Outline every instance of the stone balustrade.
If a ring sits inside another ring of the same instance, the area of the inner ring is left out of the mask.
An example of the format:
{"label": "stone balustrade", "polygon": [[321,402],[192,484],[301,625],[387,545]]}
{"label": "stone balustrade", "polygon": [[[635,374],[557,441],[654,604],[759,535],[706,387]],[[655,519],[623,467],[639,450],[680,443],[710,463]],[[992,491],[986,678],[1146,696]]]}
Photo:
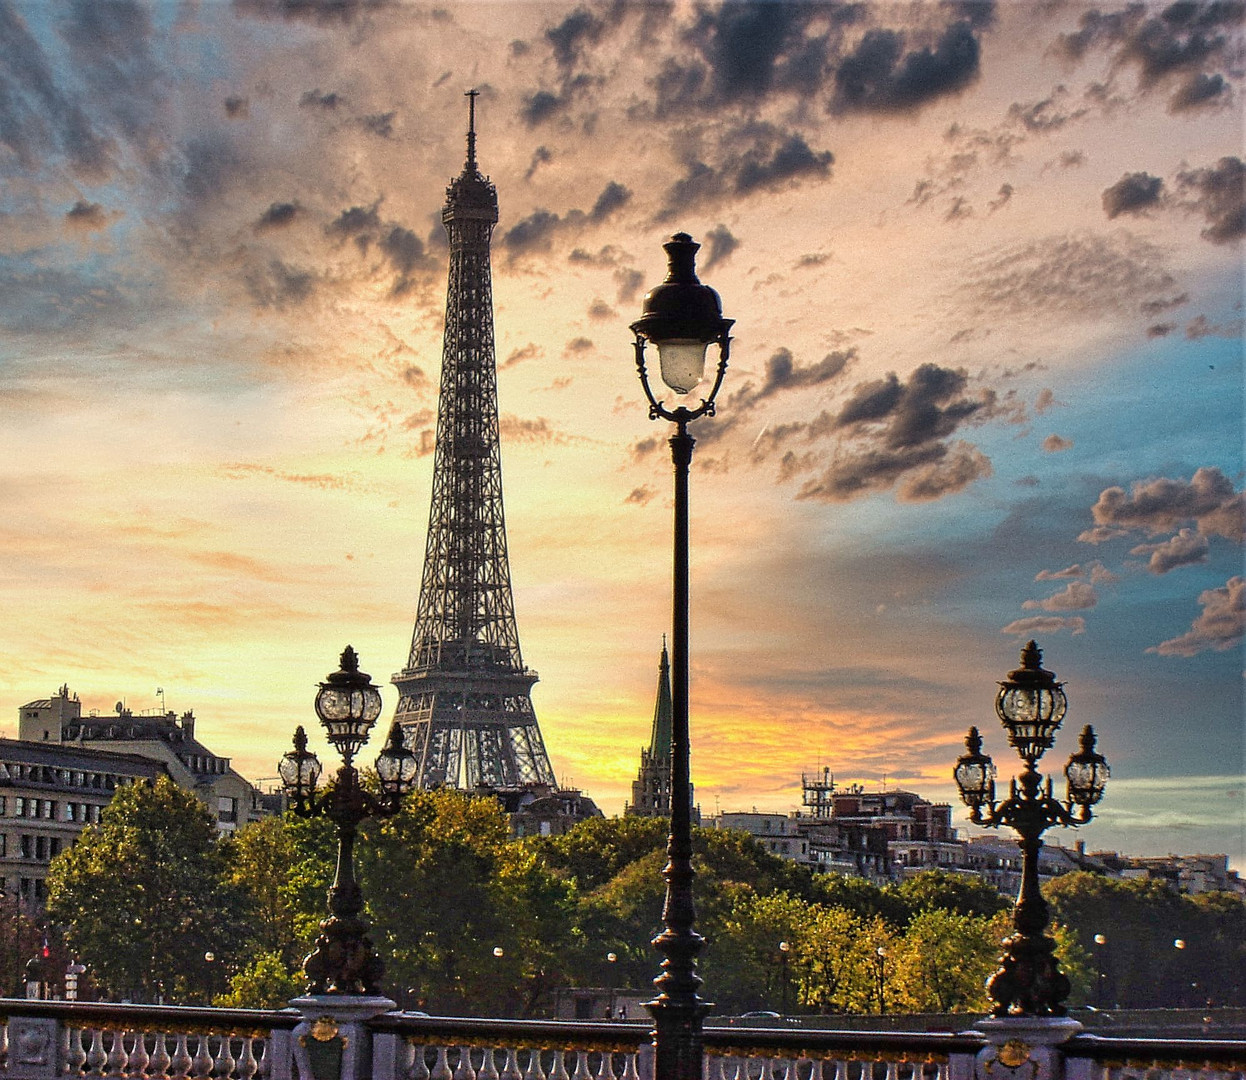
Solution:
{"label": "stone balustrade", "polygon": [[[62,1077],[96,1077],[117,1080],[653,1080],[653,1055],[647,1022],[568,1022],[429,1017],[376,1009],[377,998],[354,1012],[338,1007],[356,999],[298,999],[299,1010],[263,1011],[0,999],[0,1080],[55,1080]],[[1069,1021],[984,1021],[962,1034],[880,1031],[831,1031],[797,1028],[706,1027],[704,1080],[1246,1080],[1246,1041],[1223,1039],[1140,1039],[1086,1035]]]}

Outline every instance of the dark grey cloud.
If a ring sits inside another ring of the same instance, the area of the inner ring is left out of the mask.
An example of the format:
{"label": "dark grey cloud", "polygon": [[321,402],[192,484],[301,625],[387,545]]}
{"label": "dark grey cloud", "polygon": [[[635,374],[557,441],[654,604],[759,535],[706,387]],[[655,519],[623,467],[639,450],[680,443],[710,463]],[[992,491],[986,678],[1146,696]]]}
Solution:
{"label": "dark grey cloud", "polygon": [[969,398],[963,394],[969,379],[964,371],[944,368],[928,362],[918,367],[903,385],[892,372],[885,379],[860,384],[842,408],[835,422],[835,428],[859,431],[866,426],[876,426],[879,440],[892,450],[908,449],[950,436],[959,425],[992,404],[990,397]]}
{"label": "dark grey cloud", "polygon": [[379,240],[378,247],[385,254],[396,271],[404,278],[408,277],[415,268],[426,265],[427,261],[423,243],[411,230],[401,226],[392,226]]}
{"label": "dark grey cloud", "polygon": [[801,135],[785,131],[771,124],[750,121],[719,130],[709,161],[694,158],[685,164],[685,174],[671,186],[666,195],[663,218],[692,206],[718,202],[733,196],[745,195],[757,190],[781,190],[809,181],[824,180],[830,176],[834,155],[828,150],[814,151]]}
{"label": "dark grey cloud", "polygon": [[1188,291],[1168,297],[1162,297],[1142,302],[1139,306],[1139,310],[1144,314],[1150,316],[1157,315],[1184,305],[1189,301]]}
{"label": "dark grey cloud", "polygon": [[223,106],[227,117],[231,119],[239,119],[247,116],[249,112],[249,102],[247,98],[239,96],[229,96],[224,99]]}
{"label": "dark grey cloud", "polygon": [[896,487],[900,501],[931,501],[962,490],[975,481],[991,474],[991,463],[980,450],[968,443],[959,442],[952,447],[940,442],[900,450],[868,449],[860,453],[840,455],[816,477],[806,482],[797,493],[797,498],[831,502],[847,501],[870,493]]}
{"label": "dark grey cloud", "polygon": [[344,103],[344,98],[336,92],[322,92],[317,88],[303,93],[299,100],[299,106],[303,108],[314,108],[326,111],[334,111]]}
{"label": "dark grey cloud", "polygon": [[1110,220],[1124,213],[1136,214],[1146,210],[1160,202],[1163,185],[1163,179],[1143,172],[1124,174],[1120,180],[1103,191],[1102,196],[1103,207]]}
{"label": "dark grey cloud", "polygon": [[1060,36],[1056,47],[1072,60],[1081,60],[1092,50],[1105,50],[1116,65],[1132,67],[1137,73],[1139,88],[1145,91],[1177,84],[1169,105],[1175,112],[1215,102],[1228,92],[1222,73],[1230,73],[1236,62],[1234,31],[1246,17],[1246,4],[1238,0],[1179,0],[1161,8],[1151,8],[1141,3],[1132,3],[1117,11],[1105,12],[1094,7],[1082,13],[1077,31]]}
{"label": "dark grey cloud", "polygon": [[354,238],[365,248],[381,227],[381,223],[378,212],[378,203],[368,207],[355,206],[345,209],[331,222],[324,227],[327,235],[341,239]]}
{"label": "dark grey cloud", "polygon": [[337,24],[348,26],[363,16],[391,5],[393,0],[233,0],[234,10],[241,14],[253,17],[302,21],[325,26]]}
{"label": "dark grey cloud", "polygon": [[1186,199],[1184,204],[1202,214],[1208,225],[1200,235],[1214,243],[1226,243],[1246,235],[1246,165],[1238,157],[1223,157],[1213,166],[1179,172],[1177,176],[1177,187]]}
{"label": "dark grey cloud", "polygon": [[619,303],[629,302],[636,297],[644,283],[644,276],[642,272],[634,268],[620,267],[614,271],[614,279],[618,288],[616,299]]}
{"label": "dark grey cloud", "polygon": [[[615,181],[609,181],[599,194],[589,212],[573,209],[562,215],[540,207],[501,236],[501,243],[512,257],[536,251],[546,251],[551,248],[554,236],[560,232],[577,230],[603,221],[631,199],[631,191]],[[582,249],[576,248],[569,256],[570,261],[593,261],[594,257]],[[603,253],[614,249],[601,249]]]}
{"label": "dark grey cloud", "polygon": [[365,115],[358,118],[357,123],[365,130],[381,138],[388,139],[392,137],[394,120],[397,112],[389,111],[389,112]]}
{"label": "dark grey cloud", "polygon": [[313,273],[291,267],[279,259],[272,259],[266,268],[255,270],[245,276],[245,287],[257,307],[283,310],[297,306],[310,298],[314,290],[315,280]]}
{"label": "dark grey cloud", "polygon": [[1191,111],[1208,107],[1217,107],[1227,104],[1232,96],[1231,86],[1223,75],[1198,72],[1185,79],[1170,98],[1169,108],[1174,113]]}
{"label": "dark grey cloud", "polygon": [[101,180],[110,170],[114,144],[107,134],[96,130],[84,109],[62,88],[45,53],[11,4],[0,2],[0,144],[8,147],[24,167],[32,167],[55,155],[62,155],[74,172],[86,179]]}
{"label": "dark grey cloud", "polygon": [[191,205],[208,205],[222,198],[232,186],[233,180],[247,169],[247,163],[231,140],[221,131],[207,130],[189,140],[181,150],[180,161],[176,167],[177,183],[187,203]]}
{"label": "dark grey cloud", "polygon": [[761,401],[785,390],[817,386],[828,383],[841,375],[850,362],[856,359],[856,349],[832,352],[816,363],[804,366],[797,364],[791,351],[781,347],[767,360],[760,384],[750,380],[729,396],[730,410],[742,411],[753,408]]}
{"label": "dark grey cloud", "polygon": [[969,21],[959,21],[948,26],[934,45],[905,52],[906,36],[903,32],[889,29],[872,29],[865,34],[851,53],[843,59],[835,73],[835,89],[831,104],[839,111],[910,111],[940,97],[962,90],[975,81],[979,73],[980,44]]}
{"label": "dark grey cloud", "polygon": [[599,195],[589,213],[589,219],[595,223],[604,220],[628,202],[632,198],[632,193],[626,186],[614,181],[610,181]]}
{"label": "dark grey cloud", "polygon": [[295,202],[274,202],[264,211],[256,222],[254,227],[257,232],[270,229],[281,228],[292,224],[300,212],[300,206]]}
{"label": "dark grey cloud", "polygon": [[534,150],[528,167],[524,175],[525,180],[530,180],[540,166],[548,163],[552,160],[553,154],[546,146],[541,145]]}
{"label": "dark grey cloud", "polygon": [[108,215],[100,204],[79,199],[65,214],[66,223],[74,227],[91,231],[104,228],[108,220]]}
{"label": "dark grey cloud", "polygon": [[525,96],[521,114],[526,123],[531,127],[535,127],[558,112],[565,106],[566,102],[555,93],[545,90],[539,90]]}
{"label": "dark grey cloud", "polygon": [[564,67],[571,67],[581,59],[585,50],[599,41],[608,28],[609,20],[584,6],[580,6],[570,13],[558,24],[546,30],[544,36],[551,48],[556,61]]}
{"label": "dark grey cloud", "polygon": [[725,225],[721,223],[705,234],[704,238],[708,245],[708,252],[701,261],[701,270],[707,270],[724,261],[730,257],[738,247],[740,242]]}

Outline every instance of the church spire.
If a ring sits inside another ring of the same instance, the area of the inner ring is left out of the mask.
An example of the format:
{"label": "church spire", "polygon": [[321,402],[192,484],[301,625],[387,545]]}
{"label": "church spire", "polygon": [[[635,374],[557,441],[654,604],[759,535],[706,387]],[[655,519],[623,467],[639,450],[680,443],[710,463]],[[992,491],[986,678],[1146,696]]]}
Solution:
{"label": "church spire", "polygon": [[665,636],[660,657],[658,683],[649,752],[652,758],[669,758],[671,754],[673,705],[670,678],[670,665]]}

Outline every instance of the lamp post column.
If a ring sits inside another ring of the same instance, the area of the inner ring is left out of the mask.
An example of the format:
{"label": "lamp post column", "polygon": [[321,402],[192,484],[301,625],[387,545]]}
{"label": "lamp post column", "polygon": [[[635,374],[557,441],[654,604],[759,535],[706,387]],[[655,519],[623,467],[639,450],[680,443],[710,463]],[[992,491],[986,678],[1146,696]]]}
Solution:
{"label": "lamp post column", "polygon": [[694,929],[695,915],[692,856],[689,703],[689,543],[688,480],[695,439],[688,433],[686,419],[679,419],[677,432],[670,439],[674,469],[674,552],[673,573],[671,817],[667,863],[662,873],[667,886],[663,915],[664,930],[654,941],[655,948],[663,954],[662,973],[654,982],[659,994],[653,1005],[656,1032],[655,1073],[658,1080],[699,1080],[702,1070],[702,1022],[708,1007],[698,994],[702,981],[696,971],[696,958],[705,941]]}

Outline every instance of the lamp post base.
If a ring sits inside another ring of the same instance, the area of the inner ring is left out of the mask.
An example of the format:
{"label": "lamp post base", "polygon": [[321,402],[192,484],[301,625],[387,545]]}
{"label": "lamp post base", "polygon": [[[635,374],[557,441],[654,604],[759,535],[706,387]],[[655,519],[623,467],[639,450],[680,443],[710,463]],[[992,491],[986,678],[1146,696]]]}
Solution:
{"label": "lamp post base", "polygon": [[986,1018],[976,1023],[973,1030],[984,1035],[989,1044],[978,1053],[975,1065],[975,1076],[987,1080],[1060,1080],[1063,1074],[1062,1056],[1057,1048],[1082,1030],[1082,1025],[1074,1019],[1054,1017],[1015,1016]]}

